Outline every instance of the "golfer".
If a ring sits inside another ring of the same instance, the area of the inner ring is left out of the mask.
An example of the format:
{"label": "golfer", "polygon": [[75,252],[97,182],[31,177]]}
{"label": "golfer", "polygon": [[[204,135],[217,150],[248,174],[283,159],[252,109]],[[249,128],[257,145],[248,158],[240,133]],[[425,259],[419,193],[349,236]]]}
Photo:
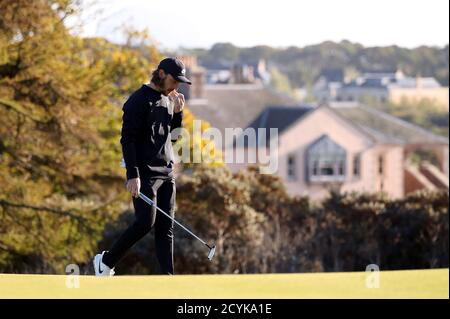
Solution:
{"label": "golfer", "polygon": [[150,83],[143,85],[128,98],[123,107],[123,121],[121,133],[121,143],[126,169],[126,188],[131,193],[135,212],[135,221],[124,232],[112,246],[109,250],[96,255],[93,262],[96,276],[114,276],[114,268],[127,251],[131,247],[154,227],[156,252],[161,274],[174,274],[173,257],[173,221],[162,214],[158,214],[154,206],[150,206],[138,197],[140,192],[150,198],[164,211],[174,217],[176,187],[173,172],[174,158],[170,131],[182,126],[183,108],[186,102],[183,94],[177,92],[180,82],[191,84],[191,81],[187,78],[184,64],[178,58],[166,58],[161,61],[152,75]]}

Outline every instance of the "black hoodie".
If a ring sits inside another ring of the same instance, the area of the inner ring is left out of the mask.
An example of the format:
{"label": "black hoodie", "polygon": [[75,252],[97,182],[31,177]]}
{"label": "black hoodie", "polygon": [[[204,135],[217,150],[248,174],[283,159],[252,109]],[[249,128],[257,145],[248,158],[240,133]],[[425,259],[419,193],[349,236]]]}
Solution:
{"label": "black hoodie", "polygon": [[126,166],[126,173],[127,179],[139,177],[144,178],[172,178],[174,158],[170,132],[176,128],[181,127],[182,123],[182,112],[176,113],[173,112],[173,104],[168,97],[146,85],[142,85],[142,87],[133,93],[124,104],[123,109],[123,122],[120,142],[122,146],[123,155]]}

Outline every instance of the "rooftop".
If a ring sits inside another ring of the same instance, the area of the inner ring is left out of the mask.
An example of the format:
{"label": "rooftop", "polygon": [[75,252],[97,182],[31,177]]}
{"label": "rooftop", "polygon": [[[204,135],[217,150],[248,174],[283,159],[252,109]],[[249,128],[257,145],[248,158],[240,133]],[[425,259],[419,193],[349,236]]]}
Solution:
{"label": "rooftop", "polygon": [[189,109],[199,118],[209,122],[214,127],[223,132],[225,128],[244,128],[251,122],[264,110],[271,105],[284,105],[288,107],[294,107],[297,102],[288,96],[278,93],[262,85],[246,84],[225,84],[221,85],[205,85],[205,104],[201,105],[188,105]]}
{"label": "rooftop", "polygon": [[[419,126],[388,114],[370,107],[356,103],[349,103],[341,102],[321,107],[327,107],[356,128],[375,142],[385,144],[413,144],[420,143],[449,144],[448,138],[437,135]],[[304,105],[293,108],[279,107],[268,107],[253,121],[246,127],[259,128],[266,128],[268,138],[268,128],[278,128],[280,134],[310,112],[317,109],[311,106]]]}

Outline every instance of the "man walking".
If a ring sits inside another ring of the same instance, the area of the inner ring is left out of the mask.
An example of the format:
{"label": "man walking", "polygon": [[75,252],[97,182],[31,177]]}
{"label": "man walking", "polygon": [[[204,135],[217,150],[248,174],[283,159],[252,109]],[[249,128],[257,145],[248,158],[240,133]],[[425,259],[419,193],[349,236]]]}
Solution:
{"label": "man walking", "polygon": [[162,214],[157,214],[155,207],[149,205],[139,198],[139,191],[150,198],[164,211],[174,217],[175,198],[176,190],[173,172],[174,157],[170,132],[182,125],[182,117],[185,100],[183,94],[177,92],[180,82],[191,84],[190,80],[185,76],[185,67],[181,60],[174,58],[166,58],[159,63],[158,67],[152,74],[151,83],[143,85],[129,97],[123,107],[123,123],[120,140],[126,167],[127,189],[131,194],[135,211],[135,221],[125,231],[109,250],[96,255],[93,262],[96,276],[114,276],[114,267],[129,249],[154,227],[156,252],[161,274],[174,274],[173,257],[173,221]]}

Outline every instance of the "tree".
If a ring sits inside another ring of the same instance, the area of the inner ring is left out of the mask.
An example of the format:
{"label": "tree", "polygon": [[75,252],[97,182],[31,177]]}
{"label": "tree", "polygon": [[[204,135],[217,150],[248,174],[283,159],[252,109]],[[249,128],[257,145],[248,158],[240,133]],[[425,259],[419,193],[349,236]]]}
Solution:
{"label": "tree", "polygon": [[[102,40],[84,40],[70,34],[64,24],[64,20],[79,9],[77,2],[61,0],[47,1],[1,1],[0,6],[2,17],[0,24],[0,180],[2,187],[0,198],[0,212],[2,219],[0,230],[0,269],[4,271],[24,271],[63,272],[66,264],[87,262],[95,250],[107,220],[115,219],[124,207],[123,173],[119,165],[121,156],[119,141],[121,112],[117,105],[135,82],[130,83],[128,70],[138,70],[144,60],[130,47],[124,48],[113,46]],[[146,63],[154,63],[158,56]]]}
{"label": "tree", "polygon": [[68,263],[88,264],[100,241],[107,223],[118,221],[126,210],[129,197],[124,188],[124,172],[119,164],[122,156],[120,147],[121,107],[127,96],[150,78],[150,74],[162,57],[151,41],[148,31],[125,29],[127,42],[119,46],[100,38],[84,39],[70,33],[64,23],[66,18],[77,13],[80,8],[78,1],[56,0],[24,1],[0,1],[2,17],[0,21],[0,182],[2,186],[0,197],[0,212],[2,219],[0,226],[0,271],[21,272],[63,272]]}

